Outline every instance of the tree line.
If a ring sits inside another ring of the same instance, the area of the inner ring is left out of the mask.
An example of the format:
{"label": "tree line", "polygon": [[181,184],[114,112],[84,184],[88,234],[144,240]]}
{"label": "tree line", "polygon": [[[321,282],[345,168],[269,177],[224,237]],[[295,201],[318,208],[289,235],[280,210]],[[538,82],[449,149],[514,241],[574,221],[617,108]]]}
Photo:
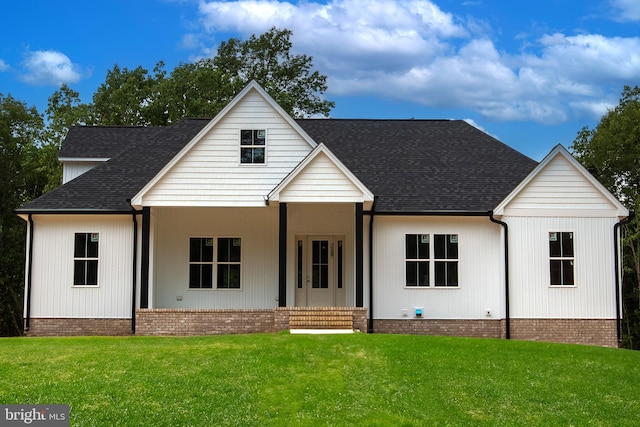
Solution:
{"label": "tree line", "polygon": [[[220,44],[215,56],[188,63],[181,63],[168,73],[163,62],[158,62],[151,72],[141,66],[131,69],[114,66],[93,95],[92,103],[82,103],[78,92],[64,84],[49,97],[47,109],[44,114],[9,95],[0,94],[0,336],[22,334],[22,318],[25,254],[25,224],[13,211],[27,202],[60,185],[62,172],[57,153],[69,128],[74,125],[117,125],[164,126],[187,117],[212,118],[251,80],[256,80],[284,110],[294,117],[328,116],[335,103],[322,98],[327,88],[326,77],[313,69],[312,56],[291,54],[291,31],[274,28],[243,41],[234,37]],[[625,86],[619,104],[605,114],[594,129],[586,127],[580,130],[571,147],[576,158],[630,210],[637,213],[640,206],[640,87]],[[624,226],[623,331],[623,345],[628,348],[640,348],[640,220],[635,216]]]}

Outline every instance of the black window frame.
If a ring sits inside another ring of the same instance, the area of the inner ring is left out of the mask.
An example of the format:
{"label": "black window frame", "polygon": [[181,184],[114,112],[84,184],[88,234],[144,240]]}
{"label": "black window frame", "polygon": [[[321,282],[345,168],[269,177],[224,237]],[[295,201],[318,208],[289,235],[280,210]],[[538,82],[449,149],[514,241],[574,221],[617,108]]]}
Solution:
{"label": "black window frame", "polygon": [[98,280],[99,253],[99,233],[95,232],[76,232],[74,235],[74,270],[73,286],[86,287],[96,287],[99,285]]}
{"label": "black window frame", "polygon": [[267,133],[266,129],[240,129],[240,164],[245,165],[262,165],[266,164]]}
{"label": "black window frame", "polygon": [[405,287],[413,288],[426,287],[430,286],[431,271],[430,263],[431,259],[430,234],[423,234],[409,233],[405,235]]}
{"label": "black window frame", "polygon": [[188,283],[189,289],[213,289],[213,274],[215,242],[213,237],[189,237],[189,274]]}
{"label": "black window frame", "polygon": [[572,231],[549,231],[549,285],[553,287],[572,287],[576,286],[575,268],[575,233]]}

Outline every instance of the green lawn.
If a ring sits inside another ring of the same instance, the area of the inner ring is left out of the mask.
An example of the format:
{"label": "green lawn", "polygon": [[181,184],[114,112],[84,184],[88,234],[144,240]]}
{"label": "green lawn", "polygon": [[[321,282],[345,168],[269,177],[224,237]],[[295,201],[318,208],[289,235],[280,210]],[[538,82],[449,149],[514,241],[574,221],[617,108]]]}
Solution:
{"label": "green lawn", "polygon": [[280,426],[354,425],[363,426],[503,425],[619,426],[640,424],[640,352],[580,346],[498,340],[396,335],[291,335],[285,333],[184,338],[123,337],[53,338],[0,338],[0,403],[70,404],[72,426],[158,426],[215,425]]}

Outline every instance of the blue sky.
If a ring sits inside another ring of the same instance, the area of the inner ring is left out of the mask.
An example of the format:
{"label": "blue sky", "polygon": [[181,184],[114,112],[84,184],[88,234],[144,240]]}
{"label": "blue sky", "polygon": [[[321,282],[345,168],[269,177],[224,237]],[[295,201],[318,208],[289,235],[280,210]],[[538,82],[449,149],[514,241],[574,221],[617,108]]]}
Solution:
{"label": "blue sky", "polygon": [[129,68],[141,66],[150,70],[161,59],[169,72],[175,65],[215,54],[220,41],[262,33],[274,26],[293,30],[293,52],[312,56],[317,70],[328,76],[327,98],[336,102],[332,118],[443,118],[464,119],[534,159],[541,160],[558,142],[569,147],[582,126],[594,127],[605,112],[617,104],[624,85],[640,85],[640,0],[540,0],[532,1],[486,0],[389,1],[385,0],[280,1],[136,0],[22,0],[3,3],[0,19],[0,94],[9,94],[44,113],[48,97],[63,83],[70,85],[87,103],[114,64]]}

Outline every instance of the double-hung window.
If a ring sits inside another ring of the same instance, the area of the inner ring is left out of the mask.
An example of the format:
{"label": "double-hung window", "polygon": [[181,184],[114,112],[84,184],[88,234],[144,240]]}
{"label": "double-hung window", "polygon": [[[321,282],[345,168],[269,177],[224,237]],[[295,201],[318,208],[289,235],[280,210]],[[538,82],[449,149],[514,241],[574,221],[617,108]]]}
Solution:
{"label": "double-hung window", "polygon": [[407,234],[405,237],[405,253],[406,275],[406,286],[411,287],[426,286],[430,286],[429,274],[430,268],[430,234]]}
{"label": "double-hung window", "polygon": [[75,233],[74,246],[74,286],[98,286],[98,259],[99,233]]}
{"label": "double-hung window", "polygon": [[549,232],[550,276],[550,286],[575,286],[574,269],[574,264],[575,260],[574,251],[574,232]]}
{"label": "double-hung window", "polygon": [[214,239],[211,237],[192,237],[190,241],[189,268],[189,288],[212,288],[213,284],[213,244]]}
{"label": "double-hung window", "polygon": [[240,289],[241,255],[241,238],[218,238],[217,271],[217,288],[222,289]]}
{"label": "double-hung window", "polygon": [[196,289],[239,289],[241,283],[240,279],[241,265],[241,238],[191,237],[190,241],[189,266],[189,288]]}
{"label": "double-hung window", "polygon": [[411,234],[406,234],[405,239],[405,287],[458,287],[458,234],[452,234]]}
{"label": "double-hung window", "polygon": [[264,164],[266,157],[265,153],[266,139],[266,130],[262,129],[263,130],[240,130],[240,158],[241,164]]}
{"label": "double-hung window", "polygon": [[454,287],[458,286],[458,234],[448,234],[440,235],[436,234],[434,237],[434,254],[435,276],[435,286],[439,286]]}

